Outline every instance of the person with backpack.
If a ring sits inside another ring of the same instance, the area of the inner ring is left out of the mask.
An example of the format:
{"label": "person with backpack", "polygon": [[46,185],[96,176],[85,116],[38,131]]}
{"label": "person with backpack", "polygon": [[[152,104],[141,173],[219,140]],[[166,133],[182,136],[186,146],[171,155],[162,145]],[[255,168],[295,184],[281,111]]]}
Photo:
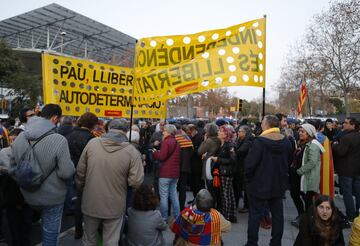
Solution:
{"label": "person with backpack", "polygon": [[62,115],[62,111],[59,105],[53,104],[46,104],[43,109],[40,117],[36,116],[31,117],[25,130],[17,137],[12,145],[13,157],[9,171],[10,175],[16,180],[24,197],[25,202],[40,212],[41,216],[42,238],[42,244],[45,246],[58,244],[58,238],[61,225],[61,221],[66,192],[66,181],[73,176],[75,169],[70,157],[69,147],[66,138],[55,132],[56,124],[58,124]]}
{"label": "person with backpack", "polygon": [[[1,149],[0,154],[0,207],[4,207],[6,211],[7,223],[9,227],[11,238],[10,244],[16,246],[30,246],[31,244],[30,237],[32,225],[32,220],[33,214],[32,210],[29,205],[25,203],[24,198],[20,191],[18,186],[14,179],[13,179],[8,175],[8,171],[12,154],[11,146]],[[20,128],[16,128],[9,132],[9,139],[14,140],[23,130]]]}

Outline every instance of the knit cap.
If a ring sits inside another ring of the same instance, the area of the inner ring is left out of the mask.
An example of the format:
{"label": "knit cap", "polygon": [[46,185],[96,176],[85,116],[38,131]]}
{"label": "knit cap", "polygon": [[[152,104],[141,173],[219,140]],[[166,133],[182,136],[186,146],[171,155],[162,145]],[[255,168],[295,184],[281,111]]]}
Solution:
{"label": "knit cap", "polygon": [[306,124],[301,125],[301,129],[302,128],[307,132],[310,137],[314,137],[316,133],[316,130],[314,126],[310,124],[306,123]]}

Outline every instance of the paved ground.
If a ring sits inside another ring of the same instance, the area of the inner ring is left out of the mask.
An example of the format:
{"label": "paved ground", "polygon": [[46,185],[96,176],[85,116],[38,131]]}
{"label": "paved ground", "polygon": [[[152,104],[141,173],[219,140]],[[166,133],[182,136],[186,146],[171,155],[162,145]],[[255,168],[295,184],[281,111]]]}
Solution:
{"label": "paved ground", "polygon": [[[233,246],[242,245],[246,244],[247,234],[247,224],[248,214],[237,214],[238,219],[238,223],[232,225],[232,229],[230,233],[223,234],[223,240],[225,245]],[[288,246],[293,245],[295,239],[298,233],[298,229],[290,225],[291,220],[296,217],[296,210],[291,199],[287,193],[287,198],[283,200],[284,204],[285,223],[285,227],[282,242],[282,246]],[[72,217],[64,217],[63,221],[62,232],[60,242],[60,246],[82,246],[81,240],[73,240],[73,229],[68,227],[71,227],[72,221]],[[271,230],[260,229],[259,234],[259,245],[268,245],[270,240]],[[33,241],[36,246],[40,241],[40,225],[35,225],[33,229]],[[173,235],[168,229],[164,234],[167,244],[165,245],[172,245]],[[344,212],[344,206],[341,198],[337,197],[335,201],[337,206]],[[350,229],[344,230],[344,235],[347,246],[350,232]],[[188,200],[192,199],[191,193],[188,191]],[[0,246],[5,246],[8,244],[1,244],[0,242]]]}
{"label": "paved ground", "polygon": [[[233,246],[244,245],[247,240],[247,226],[248,214],[243,214],[237,213],[238,223],[232,225],[232,229],[230,233],[223,234],[223,240],[225,245]],[[298,233],[298,229],[292,226],[290,223],[291,220],[296,217],[297,213],[293,203],[288,193],[287,195],[287,199],[283,199],[284,205],[285,223],[285,227],[282,242],[282,246],[292,246]],[[259,246],[263,246],[268,245],[271,237],[271,230],[260,229],[259,234]],[[63,236],[60,245],[67,246],[69,245],[80,246],[82,245],[80,241],[74,241],[71,230],[65,235]],[[173,233],[169,230],[167,230],[164,235],[167,243],[166,245],[172,245]],[[343,206],[342,199],[336,197],[336,203],[339,208],[343,211]],[[344,236],[346,240],[346,245],[348,244],[348,240],[350,232],[350,229],[346,229],[344,232]],[[190,192],[188,192],[188,196],[191,196]]]}

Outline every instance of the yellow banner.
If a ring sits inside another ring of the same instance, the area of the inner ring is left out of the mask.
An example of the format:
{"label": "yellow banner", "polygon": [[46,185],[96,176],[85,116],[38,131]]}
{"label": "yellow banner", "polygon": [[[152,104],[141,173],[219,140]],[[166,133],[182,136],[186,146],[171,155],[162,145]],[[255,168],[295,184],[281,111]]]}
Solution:
{"label": "yellow banner", "polygon": [[265,87],[266,37],[265,29],[266,19],[262,18],[223,29],[202,32],[197,34],[143,38],[138,41],[136,48],[135,71],[136,76],[135,87],[135,96],[140,100],[153,100],[157,98],[168,99],[183,95],[221,87],[236,86],[250,86]]}
{"label": "yellow banner", "polygon": [[[100,117],[123,117],[130,118],[131,110],[131,104],[133,96],[133,87],[134,73],[132,68],[127,68],[98,63],[90,61],[48,54],[43,54],[42,58],[43,66],[43,81],[44,101],[46,104],[51,103],[60,104],[64,115],[79,116],[86,112],[91,112]],[[150,104],[139,104],[137,98],[134,102],[133,118],[166,118],[166,102],[158,100]]]}

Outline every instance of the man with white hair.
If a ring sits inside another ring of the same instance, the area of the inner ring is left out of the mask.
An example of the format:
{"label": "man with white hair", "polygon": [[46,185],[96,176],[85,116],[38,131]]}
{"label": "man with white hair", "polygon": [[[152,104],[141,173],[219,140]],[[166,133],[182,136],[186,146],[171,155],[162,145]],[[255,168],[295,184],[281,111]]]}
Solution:
{"label": "man with white hair", "polygon": [[170,197],[171,202],[173,207],[174,219],[178,216],[180,212],[179,202],[176,189],[178,180],[180,175],[180,147],[175,139],[176,127],[173,125],[168,124],[164,126],[163,136],[163,140],[161,144],[160,150],[154,150],[153,154],[155,159],[162,161],[159,172],[159,184],[160,204],[160,208],[161,214],[165,221],[168,222],[168,198]]}
{"label": "man with white hair", "polygon": [[83,243],[85,246],[90,245],[96,245],[96,236],[99,225],[103,224],[103,237],[104,245],[117,245],[120,237],[122,223],[125,212],[127,188],[129,186],[136,188],[140,186],[143,181],[144,175],[141,156],[138,150],[132,145],[128,141],[126,134],[128,127],[126,120],[122,119],[115,119],[110,122],[108,127],[109,131],[101,137],[90,140],[82,153],[77,168],[76,179],[77,188],[82,192],[82,211],[84,215],[84,232]]}

